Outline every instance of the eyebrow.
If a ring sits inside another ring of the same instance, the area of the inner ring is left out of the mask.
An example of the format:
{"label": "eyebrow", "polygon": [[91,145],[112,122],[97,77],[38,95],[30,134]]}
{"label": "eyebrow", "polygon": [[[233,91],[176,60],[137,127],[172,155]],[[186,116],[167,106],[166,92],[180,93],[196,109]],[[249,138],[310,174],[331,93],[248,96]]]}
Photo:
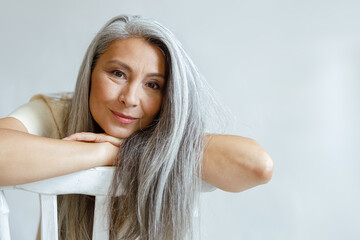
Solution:
{"label": "eyebrow", "polygon": [[[132,72],[132,70],[130,66],[126,64],[119,60],[115,59],[111,60],[110,59],[107,63],[106,61],[107,65],[109,63],[114,63],[119,65],[123,67],[129,71],[131,74]],[[148,76],[156,77],[160,77],[164,79],[166,79],[164,75],[159,73],[151,73],[147,75],[150,75]]]}

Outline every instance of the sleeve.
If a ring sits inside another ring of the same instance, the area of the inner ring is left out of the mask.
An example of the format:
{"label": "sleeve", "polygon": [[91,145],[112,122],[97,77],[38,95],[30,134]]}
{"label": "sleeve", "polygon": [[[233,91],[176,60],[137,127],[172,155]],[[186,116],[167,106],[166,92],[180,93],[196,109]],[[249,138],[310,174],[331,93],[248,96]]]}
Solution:
{"label": "sleeve", "polygon": [[204,192],[211,192],[217,189],[216,187],[202,180],[201,181],[201,191]]}
{"label": "sleeve", "polygon": [[17,119],[22,122],[27,129],[30,134],[46,137],[51,137],[52,133],[53,133],[53,129],[56,129],[56,124],[51,112],[47,104],[41,99],[35,99],[26,104],[22,105],[9,115],[9,116]]}

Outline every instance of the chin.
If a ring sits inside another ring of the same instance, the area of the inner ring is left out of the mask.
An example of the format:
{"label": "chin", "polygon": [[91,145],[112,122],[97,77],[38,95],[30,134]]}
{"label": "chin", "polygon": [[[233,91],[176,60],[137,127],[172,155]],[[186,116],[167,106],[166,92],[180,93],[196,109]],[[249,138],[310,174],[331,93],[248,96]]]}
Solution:
{"label": "chin", "polygon": [[131,136],[135,131],[131,131],[127,130],[125,132],[122,128],[122,130],[115,130],[107,132],[107,134],[109,134],[111,136],[121,139],[125,139]]}

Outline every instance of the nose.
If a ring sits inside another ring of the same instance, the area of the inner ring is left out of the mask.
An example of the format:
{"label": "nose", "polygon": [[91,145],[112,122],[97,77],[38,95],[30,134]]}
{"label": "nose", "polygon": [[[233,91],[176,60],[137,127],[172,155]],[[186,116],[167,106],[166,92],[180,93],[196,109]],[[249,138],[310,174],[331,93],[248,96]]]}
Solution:
{"label": "nose", "polygon": [[135,107],[139,105],[140,98],[139,97],[139,88],[138,84],[134,83],[129,83],[124,86],[123,87],[120,92],[119,97],[119,101],[127,107]]}

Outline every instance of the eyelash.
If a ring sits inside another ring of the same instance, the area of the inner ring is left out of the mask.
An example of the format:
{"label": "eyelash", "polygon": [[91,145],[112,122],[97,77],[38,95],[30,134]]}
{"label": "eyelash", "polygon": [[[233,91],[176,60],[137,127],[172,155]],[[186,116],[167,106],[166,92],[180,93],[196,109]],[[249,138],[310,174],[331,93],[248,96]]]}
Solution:
{"label": "eyelash", "polygon": [[[160,90],[161,88],[159,84],[155,82],[150,82],[145,84],[147,85],[146,86],[150,87],[152,89],[156,90]],[[155,87],[152,87],[148,85],[155,85]]]}
{"label": "eyelash", "polygon": [[[121,78],[127,77],[126,76],[126,74],[121,71],[117,70],[113,70],[111,73],[115,76]],[[122,76],[119,76],[120,73]]]}

